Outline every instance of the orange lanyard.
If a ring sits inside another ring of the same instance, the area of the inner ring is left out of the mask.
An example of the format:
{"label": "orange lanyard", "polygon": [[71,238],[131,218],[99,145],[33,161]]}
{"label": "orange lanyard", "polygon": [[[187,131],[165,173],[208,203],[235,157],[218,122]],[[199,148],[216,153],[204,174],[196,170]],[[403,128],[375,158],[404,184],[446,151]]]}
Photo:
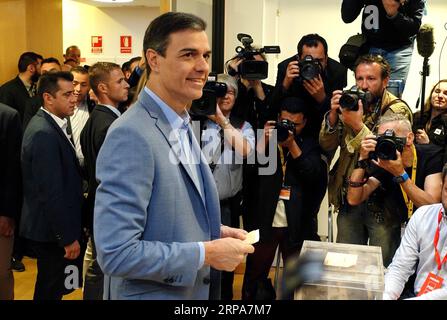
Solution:
{"label": "orange lanyard", "polygon": [[[414,209],[414,205],[413,203],[404,190],[401,184],[400,186],[404,200],[408,210],[408,219],[409,217],[410,219],[413,214]],[[411,180],[412,180],[414,184],[416,180],[416,173],[418,160],[415,146],[413,144],[412,148],[413,154],[413,160],[412,173]]]}
{"label": "orange lanyard", "polygon": [[283,182],[285,182],[285,178],[286,170],[287,160],[286,160],[282,146],[277,146],[279,147],[281,162],[283,173]]}
{"label": "orange lanyard", "polygon": [[442,208],[441,208],[438,215],[438,225],[437,230],[435,234],[434,242],[435,256],[435,260],[437,264],[438,268],[438,272],[439,271],[442,269],[442,265],[447,262],[447,253],[445,256],[443,260],[441,261],[440,253],[439,252],[437,248],[439,240],[440,234],[440,227],[442,220],[443,215],[442,214]]}

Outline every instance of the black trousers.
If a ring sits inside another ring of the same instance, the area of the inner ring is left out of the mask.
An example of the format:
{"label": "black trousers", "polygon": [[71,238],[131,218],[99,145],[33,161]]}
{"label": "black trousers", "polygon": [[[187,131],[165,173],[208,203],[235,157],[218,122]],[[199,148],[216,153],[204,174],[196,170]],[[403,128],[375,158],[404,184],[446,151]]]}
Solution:
{"label": "black trousers", "polygon": [[242,289],[242,300],[264,300],[269,299],[265,294],[265,292],[259,293],[258,289],[268,278],[271,266],[274,260],[277,247],[279,247],[284,264],[290,256],[300,251],[301,247],[300,245],[291,247],[288,242],[288,228],[272,228],[272,238],[266,241],[262,241],[255,244],[255,252],[247,256],[247,260]]}
{"label": "black trousers", "polygon": [[[29,240],[28,244],[31,250],[35,253],[37,260],[37,275],[33,300],[61,300],[63,296],[72,292],[78,288],[73,288],[70,281],[66,282],[68,276],[77,277],[77,282],[81,288],[82,286],[82,264],[85,246],[81,246],[81,253],[77,259],[73,260],[64,259],[65,250],[56,243],[45,243]],[[73,274],[73,271],[78,273]]]}
{"label": "black trousers", "polygon": [[[241,213],[241,203],[242,197],[240,192],[233,197],[220,201],[221,215],[221,220],[222,224],[230,227],[239,228],[239,217]],[[233,292],[234,272],[230,272],[222,271],[221,276],[221,300],[233,300]]]}

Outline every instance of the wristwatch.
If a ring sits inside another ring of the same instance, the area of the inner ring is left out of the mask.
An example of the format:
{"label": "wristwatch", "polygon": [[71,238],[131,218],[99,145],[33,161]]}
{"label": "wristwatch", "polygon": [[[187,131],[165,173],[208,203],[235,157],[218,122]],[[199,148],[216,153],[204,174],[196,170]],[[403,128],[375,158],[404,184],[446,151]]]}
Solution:
{"label": "wristwatch", "polygon": [[409,175],[405,172],[404,173],[398,176],[394,177],[393,178],[394,182],[399,183],[403,183],[409,179]]}
{"label": "wristwatch", "polygon": [[230,124],[230,120],[228,118],[224,118],[226,119],[224,120],[221,126],[221,128],[226,129],[228,128]]}
{"label": "wristwatch", "polygon": [[366,159],[362,159],[364,160],[358,160],[355,166],[356,170],[358,168],[366,169],[368,166],[368,160]]}

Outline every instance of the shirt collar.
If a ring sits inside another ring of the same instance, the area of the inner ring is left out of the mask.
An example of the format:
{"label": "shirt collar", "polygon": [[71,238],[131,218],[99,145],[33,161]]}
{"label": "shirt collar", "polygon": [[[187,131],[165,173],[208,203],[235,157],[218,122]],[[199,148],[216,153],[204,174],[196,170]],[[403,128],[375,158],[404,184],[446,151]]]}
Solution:
{"label": "shirt collar", "polygon": [[117,115],[119,117],[121,116],[121,112],[116,108],[110,105],[102,104],[101,105],[107,108]]}
{"label": "shirt collar", "polygon": [[187,129],[191,119],[187,111],[185,111],[181,116],[176,113],[172,108],[161,99],[151,90],[145,86],[144,89],[147,94],[154,100],[163,112],[172,128],[173,129],[181,129],[179,128]]}
{"label": "shirt collar", "polygon": [[47,110],[45,108],[41,107],[42,110],[51,116],[60,128],[65,132],[66,132],[67,123],[67,119],[66,118],[62,119],[57,116],[53,114]]}

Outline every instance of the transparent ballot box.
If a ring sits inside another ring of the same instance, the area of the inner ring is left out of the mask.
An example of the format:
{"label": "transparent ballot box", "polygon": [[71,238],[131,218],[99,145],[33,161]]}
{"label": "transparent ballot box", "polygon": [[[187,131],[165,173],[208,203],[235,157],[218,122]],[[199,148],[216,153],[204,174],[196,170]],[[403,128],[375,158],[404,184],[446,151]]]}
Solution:
{"label": "transparent ballot box", "polygon": [[334,243],[326,242],[304,241],[303,247],[300,256],[307,255],[319,255],[323,261],[321,276],[316,280],[311,280],[306,282],[299,288],[295,292],[294,298],[300,300],[382,300],[384,285],[384,269],[382,259],[381,247]]}

